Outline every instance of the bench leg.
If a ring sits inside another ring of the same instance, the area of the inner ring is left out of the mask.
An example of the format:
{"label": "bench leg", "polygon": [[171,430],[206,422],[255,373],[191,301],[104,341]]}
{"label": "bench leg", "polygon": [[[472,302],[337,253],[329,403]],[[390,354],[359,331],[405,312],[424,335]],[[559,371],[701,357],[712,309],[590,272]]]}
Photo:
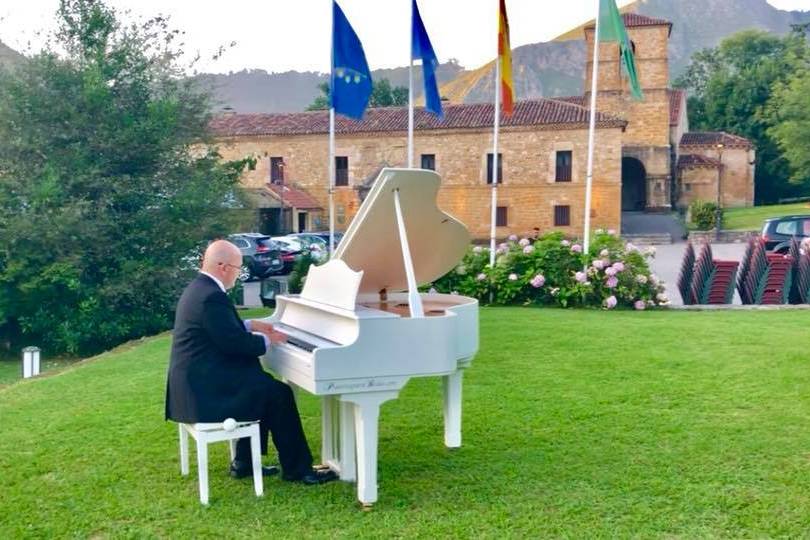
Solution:
{"label": "bench leg", "polygon": [[263,496],[263,476],[261,462],[261,455],[259,431],[258,425],[252,426],[250,439],[252,459],[254,483],[255,492],[257,496]]}
{"label": "bench leg", "polygon": [[185,476],[189,474],[189,464],[188,441],[188,434],[182,424],[179,424],[179,435],[180,457],[180,465],[181,475]]}
{"label": "bench leg", "polygon": [[207,505],[209,500],[208,485],[208,451],[207,442],[204,438],[204,434],[200,434],[200,439],[197,440],[197,453],[200,499],[201,503]]}
{"label": "bench leg", "polygon": [[236,448],[237,440],[233,439],[232,439],[228,441],[229,444],[230,458],[232,462],[235,460],[236,452]]}

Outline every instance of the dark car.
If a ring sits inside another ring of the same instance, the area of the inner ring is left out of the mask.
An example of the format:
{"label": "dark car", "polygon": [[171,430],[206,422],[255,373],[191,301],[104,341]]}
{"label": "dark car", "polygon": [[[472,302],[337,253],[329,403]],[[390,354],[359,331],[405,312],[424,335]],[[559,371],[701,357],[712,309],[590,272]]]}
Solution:
{"label": "dark car", "polygon": [[273,237],[273,240],[279,248],[281,254],[281,258],[283,262],[283,273],[290,273],[296,262],[303,253],[304,247],[303,243],[293,238],[285,236],[281,236],[279,237]]}
{"label": "dark car", "polygon": [[228,236],[228,240],[239,248],[243,257],[243,267],[239,280],[246,281],[252,278],[262,279],[282,271],[284,266],[279,246],[274,243],[269,236],[256,233],[239,233]]}
{"label": "dark car", "polygon": [[764,224],[761,235],[767,250],[779,253],[783,253],[788,252],[792,238],[798,238],[800,241],[806,238],[810,237],[810,215],[793,215],[767,219]]}

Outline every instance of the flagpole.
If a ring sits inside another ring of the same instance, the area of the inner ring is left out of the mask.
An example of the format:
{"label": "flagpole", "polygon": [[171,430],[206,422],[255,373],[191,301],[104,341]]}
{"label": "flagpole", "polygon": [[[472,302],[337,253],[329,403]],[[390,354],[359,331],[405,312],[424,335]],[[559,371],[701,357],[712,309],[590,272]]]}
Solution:
{"label": "flagpole", "polygon": [[414,66],[413,51],[414,17],[413,0],[411,2],[411,39],[409,73],[409,87],[408,110],[408,147],[407,164],[408,168],[413,168],[413,157],[414,116],[413,93],[413,72]]}
{"label": "flagpole", "polygon": [[329,164],[328,168],[329,172],[329,188],[328,192],[329,200],[329,245],[330,259],[334,249],[334,190],[335,168],[335,109],[330,107],[329,114]]}
{"label": "flagpole", "polygon": [[331,259],[334,249],[334,202],[333,198],[334,182],[334,108],[333,103],[335,90],[334,86],[335,54],[334,50],[335,28],[335,2],[332,0],[330,12],[331,18],[331,31],[330,65],[329,102],[329,124],[328,147],[328,202],[329,224],[329,258]]}
{"label": "flagpole", "polygon": [[585,201],[584,232],[583,245],[584,249],[584,253],[588,254],[590,239],[590,223],[591,201],[595,136],[597,81],[599,56],[599,38],[600,0],[595,0],[596,4],[596,13],[594,39],[594,49],[593,56],[589,127]]}
{"label": "flagpole", "polygon": [[500,112],[500,58],[496,56],[495,85],[494,116],[493,151],[492,170],[491,205],[490,255],[490,267],[494,267],[495,259],[496,229],[497,207],[498,160],[498,143]]}

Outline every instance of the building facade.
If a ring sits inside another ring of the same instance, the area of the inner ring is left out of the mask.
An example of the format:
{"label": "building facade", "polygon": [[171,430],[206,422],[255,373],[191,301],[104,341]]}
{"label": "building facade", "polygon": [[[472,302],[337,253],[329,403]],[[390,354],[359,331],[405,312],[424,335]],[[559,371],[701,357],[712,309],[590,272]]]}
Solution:
{"label": "building facade", "polygon": [[[554,100],[535,100],[518,102],[511,118],[503,120],[499,138],[497,225],[498,236],[556,229],[571,235],[582,234],[589,112],[582,107]],[[322,230],[328,228],[328,114],[325,110],[284,115],[227,115],[216,118],[213,126],[220,138],[220,151],[225,159],[257,157],[257,166],[242,177],[245,188],[278,191],[279,180],[296,190],[308,194],[320,206],[297,209],[292,221],[294,230]],[[489,104],[447,105],[443,121],[421,110],[416,116],[414,151],[417,166],[436,170],[442,177],[439,206],[465,223],[475,238],[487,238],[490,230],[492,173],[492,136],[493,106]],[[342,118],[337,121],[335,207],[336,229],[344,230],[360,206],[361,198],[382,167],[406,164],[407,109],[399,108],[369,109],[361,122]],[[621,145],[626,122],[608,115],[597,115],[599,152],[595,155],[591,220],[594,227],[620,229]],[[282,166],[283,178],[275,170]]]}
{"label": "building facade", "polygon": [[[673,25],[667,21],[631,13],[623,15],[635,56],[644,100],[632,100],[619,60],[618,46],[614,43],[600,43],[597,101],[597,123],[591,215],[591,227],[621,230],[622,211],[672,211],[698,199],[721,202],[722,206],[749,206],[753,204],[753,147],[747,139],[720,132],[689,133],[685,92],[669,88],[668,41]],[[477,240],[489,237],[492,182],[498,180],[497,236],[558,230],[577,237],[583,234],[591,70],[594,27],[583,28],[589,55],[584,69],[586,94],[579,96],[519,101],[512,116],[502,118],[499,140],[498,175],[492,170],[493,108],[491,104],[445,104],[445,117],[440,120],[420,109],[415,112],[414,166],[436,170],[442,177],[439,206],[464,222]],[[257,158],[256,169],[244,173],[243,186],[255,192],[267,192],[263,232],[275,232],[267,213],[282,207],[283,227],[295,231],[328,229],[328,112],[322,111],[284,114],[225,114],[214,119],[212,126],[225,159]],[[334,199],[336,228],[344,231],[357,211],[362,199],[382,166],[406,166],[407,108],[370,108],[360,122],[337,116]]]}

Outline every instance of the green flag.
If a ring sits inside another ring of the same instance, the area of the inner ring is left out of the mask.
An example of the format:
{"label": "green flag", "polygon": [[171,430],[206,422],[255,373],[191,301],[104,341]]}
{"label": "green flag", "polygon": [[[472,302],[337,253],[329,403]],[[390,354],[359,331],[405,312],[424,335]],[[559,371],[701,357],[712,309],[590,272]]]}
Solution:
{"label": "green flag", "polygon": [[629,80],[632,97],[638,100],[644,99],[638,78],[635,62],[631,45],[619,11],[614,0],[600,0],[599,17],[599,42],[618,42],[620,50],[620,61]]}

